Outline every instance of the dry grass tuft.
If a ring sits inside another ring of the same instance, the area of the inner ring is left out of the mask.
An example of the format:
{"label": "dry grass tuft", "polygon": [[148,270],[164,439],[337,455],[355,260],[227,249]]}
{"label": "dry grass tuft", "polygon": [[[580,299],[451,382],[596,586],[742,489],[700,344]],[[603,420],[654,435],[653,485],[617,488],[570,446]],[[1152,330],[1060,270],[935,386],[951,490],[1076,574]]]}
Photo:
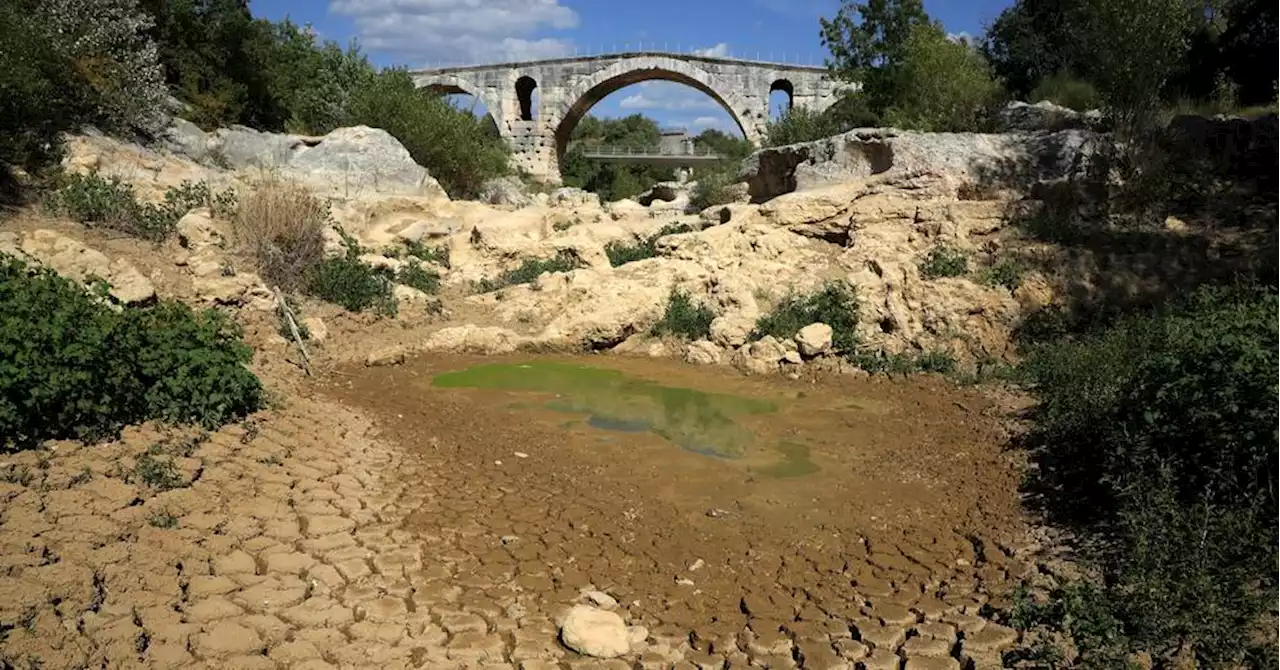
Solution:
{"label": "dry grass tuft", "polygon": [[324,229],[329,221],[329,205],[297,184],[272,174],[260,178],[249,193],[241,199],[233,220],[234,231],[238,240],[255,259],[261,276],[269,283],[289,292],[301,287],[309,270],[324,258]]}

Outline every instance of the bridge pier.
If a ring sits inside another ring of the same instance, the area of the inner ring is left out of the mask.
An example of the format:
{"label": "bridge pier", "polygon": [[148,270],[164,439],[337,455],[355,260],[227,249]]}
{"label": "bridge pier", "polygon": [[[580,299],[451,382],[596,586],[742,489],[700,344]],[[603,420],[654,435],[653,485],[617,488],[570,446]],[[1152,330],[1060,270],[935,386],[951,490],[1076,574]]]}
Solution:
{"label": "bridge pier", "polygon": [[829,78],[825,68],[678,54],[641,52],[598,56],[413,71],[416,85],[445,93],[468,93],[479,99],[493,116],[499,131],[511,148],[514,167],[553,184],[560,181],[560,164],[574,127],[590,108],[606,96],[626,86],[649,80],[675,81],[707,94],[729,113],[747,139],[759,147],[767,128],[769,98],[773,91],[785,91],[793,106],[822,111],[835,102],[842,87]]}

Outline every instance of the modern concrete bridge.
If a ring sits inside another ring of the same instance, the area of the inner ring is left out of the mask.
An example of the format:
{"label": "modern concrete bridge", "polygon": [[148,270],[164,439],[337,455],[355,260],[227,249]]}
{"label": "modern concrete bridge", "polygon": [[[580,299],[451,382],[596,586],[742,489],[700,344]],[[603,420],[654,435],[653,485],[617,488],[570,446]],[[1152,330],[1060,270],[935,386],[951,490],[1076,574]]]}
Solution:
{"label": "modern concrete bridge", "polygon": [[822,112],[837,99],[841,86],[829,78],[826,68],[661,52],[633,52],[608,55],[419,70],[412,73],[418,86],[449,94],[472,94],[484,104],[512,149],[516,166],[550,181],[559,181],[559,166],[576,123],[600,100],[625,86],[649,80],[665,80],[685,84],[710,96],[727,111],[740,128],[745,138],[759,146],[769,118],[769,99],[772,91],[785,91],[792,105]]}

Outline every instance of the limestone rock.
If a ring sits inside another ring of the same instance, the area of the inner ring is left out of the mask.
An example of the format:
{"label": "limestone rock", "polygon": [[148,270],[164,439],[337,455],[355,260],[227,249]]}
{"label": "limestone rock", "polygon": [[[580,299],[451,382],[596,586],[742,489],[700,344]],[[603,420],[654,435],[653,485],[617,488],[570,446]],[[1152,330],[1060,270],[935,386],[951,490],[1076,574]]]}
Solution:
{"label": "limestone rock", "polygon": [[526,207],[533,204],[533,200],[529,195],[523,182],[519,178],[512,176],[503,176],[486,181],[481,187],[478,196],[479,201],[494,205],[514,207]]}
{"label": "limestone rock", "polygon": [[366,192],[385,194],[420,196],[447,199],[445,192],[423,167],[417,164],[403,145],[386,131],[365,126],[334,129],[313,145],[305,142],[293,146],[283,167],[285,172],[314,188],[345,197]]}
{"label": "limestone rock", "polygon": [[578,188],[570,187],[562,187],[552,192],[549,196],[548,204],[553,207],[567,207],[565,208],[600,206],[599,195]]}
{"label": "limestone rock", "polygon": [[60,275],[78,282],[87,282],[95,277],[106,281],[111,286],[109,294],[116,301],[127,305],[140,304],[154,299],[156,294],[153,283],[131,264],[123,259],[111,260],[104,254],[56,231],[45,229],[39,229],[24,235],[18,248],[24,255],[51,269]]}
{"label": "limestone rock", "polygon": [[525,339],[513,331],[499,327],[484,327],[467,324],[467,325],[444,328],[433,333],[422,342],[421,349],[428,351],[441,351],[457,353],[475,353],[488,355],[514,352]]}
{"label": "limestone rock", "polygon": [[735,348],[745,344],[749,335],[755,327],[756,319],[746,314],[730,314],[716,317],[710,324],[710,336],[713,343],[725,347]]}
{"label": "limestone rock", "polygon": [[967,183],[1001,184],[1025,188],[1036,182],[1072,176],[1084,169],[1100,144],[1101,136],[1088,130],[1066,130],[1045,134],[926,133],[888,128],[862,128],[812,142],[762,149],[744,161],[740,177],[748,186],[752,202],[763,202],[783,194],[835,183],[856,181],[884,173],[930,173],[944,175],[956,186]]}
{"label": "limestone rock", "polygon": [[310,341],[318,343],[325,341],[328,337],[329,332],[327,326],[323,320],[318,317],[312,316],[303,318],[301,324],[308,332]]}
{"label": "limestone rock", "polygon": [[176,231],[182,246],[194,252],[200,251],[211,248],[226,248],[230,233],[213,220],[208,208],[196,208],[185,215],[176,223]]}
{"label": "limestone rock", "polygon": [[817,356],[828,351],[832,345],[833,330],[828,324],[817,322],[804,327],[799,330],[795,339],[800,354],[809,357]]}
{"label": "limestone rock", "polygon": [[365,362],[366,366],[384,366],[397,365],[404,362],[407,352],[405,347],[392,345],[394,346],[383,347],[370,352],[367,356]]}
{"label": "limestone rock", "polygon": [[688,345],[685,350],[684,358],[686,362],[697,365],[715,365],[721,362],[722,350],[715,344],[706,340],[698,340]]}
{"label": "limestone rock", "polygon": [[1048,99],[1032,104],[1019,101],[1011,101],[998,113],[998,126],[1001,131],[1010,132],[1023,132],[1052,131],[1081,128],[1100,130],[1104,119],[1099,111],[1080,112],[1054,103]]}
{"label": "limestone rock", "polygon": [[631,648],[630,635],[623,619],[615,613],[584,605],[578,605],[573,607],[563,621],[560,632],[561,639],[567,647],[583,655],[601,658],[615,658],[629,653]]}

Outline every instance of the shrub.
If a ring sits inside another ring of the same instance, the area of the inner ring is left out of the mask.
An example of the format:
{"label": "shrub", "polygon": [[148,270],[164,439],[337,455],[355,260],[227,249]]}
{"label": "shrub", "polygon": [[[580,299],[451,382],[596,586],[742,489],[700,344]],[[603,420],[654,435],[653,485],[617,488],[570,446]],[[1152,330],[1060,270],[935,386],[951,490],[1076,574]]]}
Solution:
{"label": "shrub", "polygon": [[1246,648],[1265,590],[1274,592],[1277,539],[1277,384],[1277,297],[1274,290],[1204,288],[1175,304],[1147,314],[1127,317],[1088,335],[1036,347],[1024,365],[1040,400],[1031,442],[1040,465],[1034,488],[1053,493],[1051,509],[1109,541],[1094,557],[1104,568],[1117,615],[1135,644],[1149,649],[1178,641],[1190,645],[1204,662],[1233,663]]}
{"label": "shrub", "polygon": [[482,293],[492,292],[510,286],[532,282],[542,274],[554,272],[569,272],[582,266],[576,256],[566,250],[561,250],[552,259],[526,259],[518,268],[502,273],[499,277],[492,279],[484,279],[477,283],[477,292]]}
{"label": "shrub", "polygon": [[409,263],[402,267],[396,274],[396,282],[430,294],[438,293],[440,287],[439,275],[417,264]]}
{"label": "shrub", "polygon": [[801,328],[816,322],[825,323],[833,329],[832,341],[836,350],[848,356],[855,355],[858,345],[856,330],[858,319],[858,304],[853,287],[843,282],[830,282],[817,292],[808,296],[791,295],[772,311],[757,321],[752,338],[758,339],[768,334],[780,339],[793,337]]}
{"label": "shrub", "polygon": [[871,353],[857,353],[849,357],[850,361],[867,372],[889,374],[908,374],[924,372],[928,373],[949,374],[955,372],[957,364],[953,356],[946,352],[937,351],[914,354],[888,353],[883,351]]}
{"label": "shrub", "polygon": [[450,268],[450,249],[447,245],[443,245],[434,247],[427,247],[419,241],[410,241],[406,243],[406,253],[410,256],[426,262],[435,263],[446,269]]}
{"label": "shrub", "polygon": [[698,175],[697,181],[690,194],[689,208],[699,211],[718,205],[728,204],[737,201],[738,193],[734,187],[737,183],[737,164],[730,164],[715,168]]}
{"label": "shrub", "polygon": [[649,236],[641,238],[630,244],[616,241],[606,244],[605,251],[612,267],[616,267],[631,262],[657,256],[656,244],[658,240],[665,236],[693,231],[692,225],[681,223],[671,223],[665,225],[657,232]]}
{"label": "shrub", "polygon": [[1077,78],[1066,72],[1059,72],[1044,79],[1032,90],[1029,96],[1029,101],[1033,103],[1047,100],[1059,105],[1078,111],[1086,111],[1097,109],[1101,104],[1100,96],[1092,84],[1082,79]]}
{"label": "shrub", "polygon": [[919,265],[921,276],[927,279],[962,276],[968,272],[968,255],[960,249],[944,245],[940,245],[932,248]]}
{"label": "shrub", "polygon": [[299,288],[307,275],[324,257],[324,230],[330,221],[329,206],[299,185],[270,176],[261,180],[242,198],[232,220],[235,236],[254,259],[262,277],[271,284],[288,292]]}
{"label": "shrub", "polygon": [[352,312],[360,312],[371,308],[382,315],[394,315],[397,310],[391,278],[387,274],[360,261],[358,249],[348,246],[348,252],[341,256],[325,258],[310,268],[305,279],[305,291],[312,296],[339,305]]}
{"label": "shrub", "polygon": [[990,286],[1002,286],[1012,291],[1017,289],[1021,284],[1022,276],[1026,271],[1026,265],[1015,259],[1003,259],[982,270],[978,278],[981,283]]}
{"label": "shrub", "polygon": [[90,226],[98,225],[158,243],[173,234],[177,221],[193,208],[209,206],[221,212],[233,206],[235,196],[229,192],[215,195],[205,182],[186,182],[165,192],[164,203],[155,204],[139,201],[132,187],[118,177],[104,178],[95,173],[65,175],[62,186],[48,196],[45,205],[51,212],[72,217]]}
{"label": "shrub", "polygon": [[181,303],[164,301],[152,307],[116,312],[72,282],[46,269],[33,269],[16,260],[0,256],[0,434],[4,446],[28,447],[42,440],[68,438],[95,439],[114,435],[122,426],[146,420],[192,423],[212,428],[248,414],[262,406],[262,390],[258,379],[243,366],[252,357],[234,324],[215,311],[195,312]]}
{"label": "shrub", "polygon": [[696,304],[688,294],[674,288],[669,295],[667,304],[662,319],[655,323],[650,331],[655,336],[669,335],[692,340],[706,339],[710,334],[710,325],[716,315],[706,305]]}
{"label": "shrub", "polygon": [[775,121],[770,121],[766,127],[765,145],[771,147],[782,146],[821,139],[835,135],[845,130],[832,123],[830,118],[823,114],[805,107],[791,107]]}
{"label": "shrub", "polygon": [[507,145],[470,112],[455,108],[441,96],[415,86],[411,77],[406,70],[390,69],[369,79],[352,93],[346,121],[347,125],[366,125],[386,130],[404,145],[416,162],[429,170],[450,195],[455,198],[476,197],[487,180],[509,173]]}
{"label": "shrub", "polygon": [[932,132],[978,131],[982,129],[991,106],[997,100],[1000,89],[981,54],[966,44],[950,40],[941,28],[930,25],[918,25],[911,28],[903,61],[890,71],[895,93],[892,104],[884,111],[885,119],[895,127]]}

